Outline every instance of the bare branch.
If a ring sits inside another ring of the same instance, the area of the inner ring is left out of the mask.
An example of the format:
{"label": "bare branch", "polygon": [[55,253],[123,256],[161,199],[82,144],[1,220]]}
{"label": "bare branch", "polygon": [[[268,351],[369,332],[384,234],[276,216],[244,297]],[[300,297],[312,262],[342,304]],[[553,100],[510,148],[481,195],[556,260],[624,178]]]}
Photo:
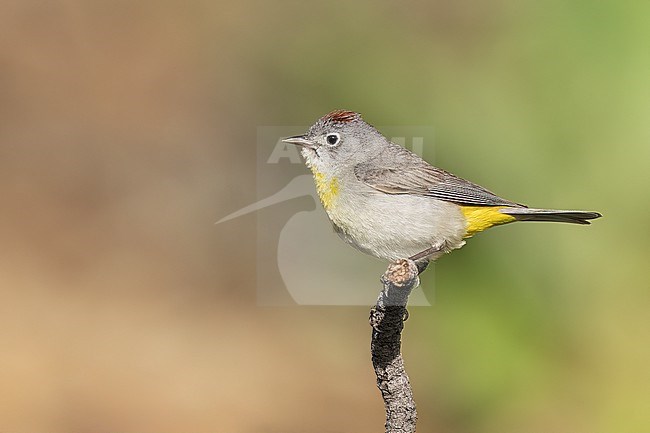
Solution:
{"label": "bare branch", "polygon": [[412,260],[401,260],[390,265],[382,277],[383,289],[378,298],[377,303],[372,309],[370,315],[370,323],[373,329],[371,346],[372,360],[377,378],[377,385],[383,397],[386,413],[386,433],[408,433],[415,432],[417,413],[408,376],[405,370],[401,350],[401,335],[404,320],[409,316],[406,307],[409,295],[413,289],[419,285],[418,268]]}

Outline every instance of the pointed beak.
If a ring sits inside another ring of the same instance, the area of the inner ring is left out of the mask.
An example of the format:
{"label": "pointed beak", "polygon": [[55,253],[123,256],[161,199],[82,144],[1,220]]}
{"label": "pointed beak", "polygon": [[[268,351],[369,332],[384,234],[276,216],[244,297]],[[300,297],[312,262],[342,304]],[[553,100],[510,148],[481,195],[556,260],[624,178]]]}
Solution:
{"label": "pointed beak", "polygon": [[300,135],[296,136],[288,137],[282,140],[283,142],[292,144],[313,149],[317,146],[316,145],[313,141],[308,140],[304,135]]}

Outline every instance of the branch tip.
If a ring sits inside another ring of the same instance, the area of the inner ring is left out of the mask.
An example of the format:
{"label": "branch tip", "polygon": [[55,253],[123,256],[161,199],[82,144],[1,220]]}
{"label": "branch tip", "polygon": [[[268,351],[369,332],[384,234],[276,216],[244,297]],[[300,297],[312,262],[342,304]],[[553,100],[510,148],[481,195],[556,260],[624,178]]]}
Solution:
{"label": "branch tip", "polygon": [[398,261],[391,263],[384,274],[382,275],[381,280],[382,284],[389,285],[399,288],[409,287],[412,288],[420,284],[418,279],[419,273],[417,266],[414,262],[408,259],[403,259]]}

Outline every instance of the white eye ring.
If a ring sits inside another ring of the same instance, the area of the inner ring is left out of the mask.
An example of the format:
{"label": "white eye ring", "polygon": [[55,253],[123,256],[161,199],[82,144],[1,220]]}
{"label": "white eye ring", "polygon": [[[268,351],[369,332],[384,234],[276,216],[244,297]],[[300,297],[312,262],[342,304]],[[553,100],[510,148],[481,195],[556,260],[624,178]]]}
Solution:
{"label": "white eye ring", "polygon": [[336,133],[327,133],[325,137],[325,142],[326,142],[328,146],[335,146],[339,144],[340,140],[340,134]]}

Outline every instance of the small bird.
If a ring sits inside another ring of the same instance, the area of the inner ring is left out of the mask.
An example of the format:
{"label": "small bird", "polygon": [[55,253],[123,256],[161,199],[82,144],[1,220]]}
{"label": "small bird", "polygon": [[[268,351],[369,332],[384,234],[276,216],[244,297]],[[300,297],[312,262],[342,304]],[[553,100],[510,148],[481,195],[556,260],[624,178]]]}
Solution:
{"label": "small bird", "polygon": [[314,123],[305,134],[286,138],[284,142],[300,146],[306,165],[311,169],[319,198],[337,234],[345,241],[361,251],[376,257],[391,261],[406,258],[416,261],[421,271],[432,261],[447,253],[464,245],[466,239],[493,226],[519,221],[541,221],[589,224],[589,220],[601,217],[601,213],[571,210],[534,209],[502,198],[482,187],[431,165],[414,153],[390,141],[372,126],[364,121],[359,113],[345,110],[336,110],[324,116]]}

